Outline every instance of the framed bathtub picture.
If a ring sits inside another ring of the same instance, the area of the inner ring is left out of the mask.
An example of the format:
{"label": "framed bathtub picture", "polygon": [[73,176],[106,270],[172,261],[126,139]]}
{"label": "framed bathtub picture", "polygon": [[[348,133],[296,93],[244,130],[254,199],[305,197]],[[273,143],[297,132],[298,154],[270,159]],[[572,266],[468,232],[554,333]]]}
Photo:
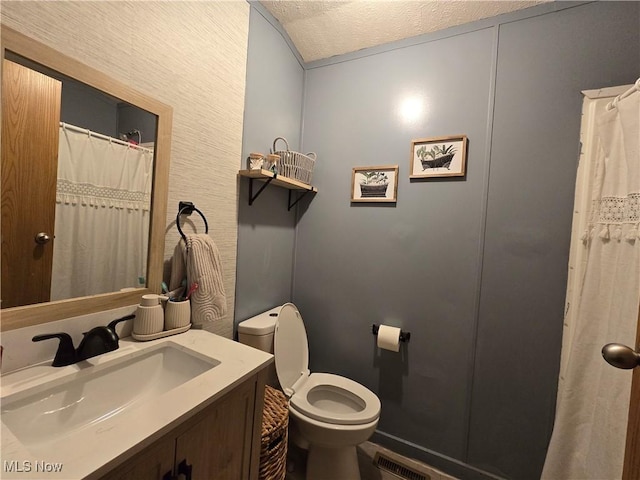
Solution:
{"label": "framed bathtub picture", "polygon": [[450,136],[419,139],[412,141],[411,150],[410,178],[456,177],[465,176],[466,172],[467,138],[464,134],[463,135]]}
{"label": "framed bathtub picture", "polygon": [[396,202],[397,198],[398,165],[390,165],[388,166],[354,167],[352,175],[351,194],[351,202]]}

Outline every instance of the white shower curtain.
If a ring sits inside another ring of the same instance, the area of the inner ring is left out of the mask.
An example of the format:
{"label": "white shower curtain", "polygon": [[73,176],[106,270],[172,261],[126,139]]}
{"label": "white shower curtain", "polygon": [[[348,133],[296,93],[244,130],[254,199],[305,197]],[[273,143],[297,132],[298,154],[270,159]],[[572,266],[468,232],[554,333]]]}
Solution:
{"label": "white shower curtain", "polygon": [[[582,139],[583,146],[593,145],[592,153],[581,156],[581,162],[594,162],[579,168],[592,174],[578,179],[570,266],[562,360],[555,424],[542,475],[542,479],[559,480],[577,479],[618,480],[622,475],[631,380],[631,372],[609,366],[600,354],[603,344],[615,342],[634,346],[640,296],[640,92],[636,92],[606,108],[611,99],[597,101],[592,107],[595,111],[595,120]],[[590,205],[588,217],[582,223],[579,219],[583,205]]]}
{"label": "white shower curtain", "polygon": [[145,286],[153,155],[151,150],[130,145],[61,123],[60,132],[55,221],[55,234],[52,276],[51,299],[57,300],[117,291],[123,288]]}

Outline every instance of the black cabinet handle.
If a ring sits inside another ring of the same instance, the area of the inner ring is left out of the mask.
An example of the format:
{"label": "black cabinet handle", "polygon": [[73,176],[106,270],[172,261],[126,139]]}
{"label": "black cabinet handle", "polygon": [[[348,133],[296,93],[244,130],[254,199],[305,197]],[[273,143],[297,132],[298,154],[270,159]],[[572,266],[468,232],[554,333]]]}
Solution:
{"label": "black cabinet handle", "polygon": [[173,476],[173,474],[172,470],[169,470],[162,478],[162,480],[175,480],[176,477]]}
{"label": "black cabinet handle", "polygon": [[181,474],[185,476],[187,480],[192,480],[192,471],[193,467],[192,465],[188,465],[186,459],[183,459],[178,466],[178,474],[181,475]]}

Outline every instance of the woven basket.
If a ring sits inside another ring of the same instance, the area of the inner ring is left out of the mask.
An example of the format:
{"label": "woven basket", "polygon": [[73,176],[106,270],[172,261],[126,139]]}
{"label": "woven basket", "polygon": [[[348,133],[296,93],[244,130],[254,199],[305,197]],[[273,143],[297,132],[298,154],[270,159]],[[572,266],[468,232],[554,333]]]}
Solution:
{"label": "woven basket", "polygon": [[269,386],[265,386],[265,392],[261,438],[260,462],[259,467],[259,480],[284,480],[286,472],[286,468],[288,420],[288,406],[287,401],[283,393]]}
{"label": "woven basket", "polygon": [[[289,178],[294,179],[309,185],[311,184],[312,175],[316,159],[316,153],[310,153],[304,154],[290,150],[288,143],[283,137],[278,137],[274,140],[273,147],[274,154],[281,156],[278,165],[278,174]],[[285,144],[286,150],[276,150],[276,144],[278,140],[282,140]]]}

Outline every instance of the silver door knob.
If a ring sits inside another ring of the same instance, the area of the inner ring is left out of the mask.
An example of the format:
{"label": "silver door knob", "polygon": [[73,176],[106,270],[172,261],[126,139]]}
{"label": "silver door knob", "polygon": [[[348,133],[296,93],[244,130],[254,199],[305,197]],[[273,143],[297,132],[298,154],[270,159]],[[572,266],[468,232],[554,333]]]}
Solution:
{"label": "silver door knob", "polygon": [[35,235],[35,242],[40,245],[43,245],[49,242],[51,238],[48,234],[44,232],[41,232]]}
{"label": "silver door knob", "polygon": [[602,349],[602,355],[607,362],[615,367],[623,369],[632,369],[640,365],[640,353],[625,345],[614,343],[606,344]]}

